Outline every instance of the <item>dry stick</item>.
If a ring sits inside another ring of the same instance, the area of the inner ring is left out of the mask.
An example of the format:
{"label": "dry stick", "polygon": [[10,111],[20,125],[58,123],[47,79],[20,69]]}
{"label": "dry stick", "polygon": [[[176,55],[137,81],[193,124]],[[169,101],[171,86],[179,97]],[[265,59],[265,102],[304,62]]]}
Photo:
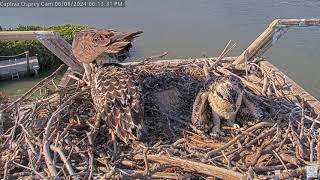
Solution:
{"label": "dry stick", "polygon": [[310,149],[310,154],[309,159],[311,160],[309,160],[312,164],[313,162],[313,158],[314,160],[313,155],[314,151],[313,150],[314,139],[312,135],[311,139],[310,141],[308,137]]}
{"label": "dry stick", "polygon": [[285,153],[282,153],[278,155],[282,158],[283,161],[287,162],[296,166],[298,166],[299,162],[298,159],[290,155]]}
{"label": "dry stick", "polygon": [[17,173],[11,174],[7,176],[7,179],[17,179],[25,177],[29,177],[33,174],[30,172],[19,172]]}
{"label": "dry stick", "polygon": [[51,75],[45,78],[38,83],[34,86],[28,91],[23,95],[3,110],[1,111],[3,112],[10,109],[25,99],[29,97],[33,94],[38,90],[49,83],[50,83],[53,78],[55,78],[56,74],[60,72],[64,66],[65,65],[61,65],[58,69],[54,71]]}
{"label": "dry stick", "polygon": [[51,81],[53,85],[55,88],[55,90],[58,90],[59,89],[57,85],[55,83],[53,79]]}
{"label": "dry stick", "polygon": [[317,163],[320,164],[320,137],[318,134],[317,145],[317,151],[316,149],[317,153]]}
{"label": "dry stick", "polygon": [[83,80],[71,74],[68,74],[67,76],[81,83],[86,83],[84,84],[88,85],[91,83],[87,82],[89,81]]}
{"label": "dry stick", "polygon": [[230,169],[230,164],[231,166],[229,158],[227,156],[224,152],[225,151],[221,151],[221,152],[223,156],[227,162],[228,169],[229,167]]}
{"label": "dry stick", "polygon": [[248,55],[248,51],[246,51],[244,55],[244,60],[245,60],[244,64],[245,68],[245,76],[248,81],[248,61],[247,57]]}
{"label": "dry stick", "polygon": [[99,113],[96,117],[95,123],[93,127],[92,127],[90,132],[88,133],[86,133],[88,139],[89,145],[88,155],[89,157],[89,175],[88,179],[90,180],[92,178],[93,170],[94,157],[93,154],[94,142],[96,138],[97,133],[100,126],[101,118],[100,114]]}
{"label": "dry stick", "polygon": [[[224,179],[240,179],[243,175],[240,173],[230,170],[201,163],[189,160],[186,160],[175,157],[171,157],[164,155],[148,155],[148,160],[155,161],[160,163],[164,163],[176,166],[184,169],[185,171],[194,172]],[[138,159],[143,159],[142,155],[137,155],[133,158]]]}
{"label": "dry stick", "polygon": [[280,96],[277,89],[275,84],[273,80],[271,82],[272,88],[273,88],[276,95],[276,97],[280,97]]}
{"label": "dry stick", "polygon": [[[231,140],[223,146],[219,148],[213,150],[209,152],[205,155],[206,158],[210,158],[211,156],[215,155],[223,150],[227,149],[229,147],[233,144],[235,143],[245,135],[245,133],[241,134],[237,136]],[[251,127],[246,130],[245,131],[245,132],[250,133],[250,132],[255,130],[259,128],[266,127],[264,126],[269,127],[271,127],[275,124],[268,122],[261,122]]]}
{"label": "dry stick", "polygon": [[[12,161],[9,161],[10,159],[6,159],[5,162],[6,160],[4,167],[3,180],[6,180],[7,179],[9,168],[8,170],[9,166],[8,168],[10,162]],[[11,159],[14,159],[15,159],[16,155],[17,157],[17,151],[18,153],[17,148],[17,147],[13,150],[14,154],[13,154]]]}
{"label": "dry stick", "polygon": [[213,66],[215,66],[219,64],[220,62],[226,55],[227,54],[235,47],[236,47],[236,43],[234,43],[230,48],[229,46],[231,42],[231,40],[229,40],[229,41],[222,52],[221,53],[217,59],[212,65]]}
{"label": "dry stick", "polygon": [[88,157],[89,155],[89,175],[88,179],[90,180],[92,178],[93,170],[93,160],[94,162],[93,152],[92,150],[94,145],[93,144],[92,134],[90,133],[91,132],[87,133],[87,136],[89,144]]}
{"label": "dry stick", "polygon": [[[184,177],[181,177],[181,174],[175,173],[159,172],[155,172],[151,174],[150,173],[150,178],[159,179],[180,179]],[[116,169],[119,171],[123,173],[128,176],[129,176],[129,179],[131,179],[135,177],[137,178],[141,177],[141,179],[145,179],[146,178],[142,177],[144,172],[143,171],[127,169]],[[125,177],[122,178],[126,179]]]}
{"label": "dry stick", "polygon": [[315,117],[315,119],[309,116],[305,115],[305,118],[308,120],[313,121],[311,122],[316,123],[320,125],[320,113],[316,119]]}
{"label": "dry stick", "polygon": [[204,74],[207,80],[208,80],[209,76],[210,77],[209,71],[208,68],[209,70],[207,62],[204,62],[203,68]]}
{"label": "dry stick", "polygon": [[27,131],[25,127],[24,128],[23,124],[19,123],[19,126],[21,126],[21,128],[27,136],[31,137],[33,141],[34,139],[35,143],[36,144],[39,146],[41,146],[41,145],[38,138],[35,137],[31,132]]}
{"label": "dry stick", "polygon": [[88,90],[90,88],[85,88],[74,95],[72,96],[62,104],[60,106],[52,115],[46,125],[43,137],[43,153],[45,160],[47,166],[49,170],[50,176],[54,177],[57,175],[57,171],[53,163],[52,156],[51,158],[50,151],[50,146],[49,141],[50,131],[51,125],[54,119],[56,119],[58,115],[62,112],[73,99],[77,97],[82,93]]}
{"label": "dry stick", "polygon": [[53,145],[50,145],[50,149],[58,153],[61,159],[64,163],[64,164],[66,167],[71,177],[72,176],[75,174],[75,173],[71,165],[68,161],[61,148],[57,147]]}
{"label": "dry stick", "polygon": [[143,151],[143,157],[145,165],[145,169],[144,173],[147,177],[148,176],[150,171],[149,170],[148,157],[147,159],[148,149],[149,151],[148,147],[145,147]]}
{"label": "dry stick", "polygon": [[266,94],[269,84],[270,84],[269,79],[267,75],[267,74],[264,69],[263,69],[258,65],[256,63],[252,63],[252,62],[248,64],[255,66],[257,68],[263,73],[264,79],[263,88],[262,86],[261,94],[264,96],[266,96]]}
{"label": "dry stick", "polygon": [[4,115],[2,111],[0,111],[0,135],[3,135],[4,131]]}
{"label": "dry stick", "polygon": [[265,131],[259,135],[254,139],[250,142],[244,145],[245,148],[249,147],[253,145],[259,141],[259,140],[268,136],[273,133],[276,129],[276,126],[273,126],[273,127]]}
{"label": "dry stick", "polygon": [[304,150],[302,143],[301,143],[299,138],[298,137],[292,129],[292,125],[291,127],[291,135],[295,144],[297,149],[296,154],[296,156],[299,160],[304,161],[304,155],[305,155],[303,150]]}
{"label": "dry stick", "polygon": [[272,151],[279,160],[284,167],[286,171],[287,170],[288,170],[285,164],[279,155],[276,151],[272,150]]}
{"label": "dry stick", "polygon": [[29,138],[25,135],[24,134],[25,140],[26,141],[28,146],[29,146],[29,148],[35,156],[37,153],[34,147]]}
{"label": "dry stick", "polygon": [[304,111],[305,106],[304,99],[302,99],[301,102],[301,121],[300,119],[301,123],[301,126],[299,126],[300,128],[299,138],[302,139],[304,134],[304,119],[305,109]]}
{"label": "dry stick", "polygon": [[[20,113],[17,113],[17,116],[15,117],[15,121],[12,131],[10,133],[10,138],[9,138],[4,142],[5,146],[8,142],[9,143],[9,147],[12,148],[12,144],[14,137],[18,124],[18,122],[19,122],[21,118],[20,117]],[[18,107],[16,107],[16,111],[18,111]]]}
{"label": "dry stick", "polygon": [[168,54],[167,50],[166,52],[162,52],[164,53],[158,55],[152,56],[146,58],[142,61],[137,64],[139,66],[140,65],[144,65],[148,63],[157,58],[161,58],[167,55]]}
{"label": "dry stick", "polygon": [[[72,146],[68,155],[67,160],[69,160],[71,155],[73,152],[74,146]],[[58,177],[59,177],[59,175],[63,170],[64,172],[63,168],[61,168],[56,177],[52,178],[55,179]],[[78,173],[74,174],[77,175],[77,174]]]}
{"label": "dry stick", "polygon": [[292,125],[291,122],[289,122],[288,127],[286,131],[285,135],[283,139],[280,143],[279,147],[276,149],[276,152],[278,152],[282,147],[286,140],[287,140],[289,133],[290,130]]}
{"label": "dry stick", "polygon": [[14,161],[12,161],[14,164],[25,169],[31,170],[32,171],[36,174],[43,179],[48,179],[43,176],[43,175],[38,172],[33,168],[28,167],[18,163]]}

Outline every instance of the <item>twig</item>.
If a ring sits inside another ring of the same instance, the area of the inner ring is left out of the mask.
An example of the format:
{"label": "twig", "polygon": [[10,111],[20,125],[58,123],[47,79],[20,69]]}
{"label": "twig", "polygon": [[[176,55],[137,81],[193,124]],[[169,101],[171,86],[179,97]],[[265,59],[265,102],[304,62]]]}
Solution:
{"label": "twig", "polygon": [[54,145],[50,145],[50,149],[58,153],[61,159],[64,163],[64,164],[66,167],[68,171],[70,176],[76,175],[75,174],[75,173],[71,165],[68,161],[61,148],[53,146]]}
{"label": "twig", "polygon": [[15,165],[19,166],[25,169],[31,170],[32,171],[36,174],[43,179],[48,179],[45,177],[37,171],[35,169],[25,166],[14,161],[12,161]]}
{"label": "twig", "polygon": [[300,122],[301,124],[300,129],[299,138],[302,139],[304,134],[304,121],[305,117],[304,119],[305,109],[305,103],[303,98],[301,101],[301,117]]}
{"label": "twig", "polygon": [[284,166],[285,170],[289,170],[288,169],[281,158],[276,151],[272,150],[272,151],[279,160],[283,166]]}
{"label": "twig", "polygon": [[94,159],[92,150],[94,146],[93,143],[92,136],[92,132],[91,134],[90,132],[86,134],[88,139],[89,147],[88,151],[89,161],[89,175],[88,179],[90,180],[92,178],[93,172],[93,165],[94,167],[93,163]]}
{"label": "twig", "polygon": [[146,64],[157,58],[161,58],[167,55],[169,53],[167,52],[168,51],[162,53],[162,54],[151,56],[147,58],[146,58],[142,61],[137,64],[137,66],[145,65]]}
{"label": "twig", "polygon": [[145,169],[144,173],[147,177],[149,174],[149,167],[147,155],[148,153],[148,149],[149,151],[148,147],[145,147],[143,153],[143,157],[145,165]]}
{"label": "twig", "polygon": [[[244,136],[245,136],[245,134],[241,134],[237,136],[223,146],[214,150],[213,150],[209,152],[205,155],[206,158],[210,158],[211,156],[215,155],[223,150],[227,148],[238,141],[238,140]],[[265,122],[261,122],[247,129],[246,132],[249,133],[254,130],[265,126],[270,127],[274,125],[273,123]]]}
{"label": "twig", "polygon": [[59,115],[67,106],[70,102],[81,94],[89,89],[90,88],[85,88],[72,96],[61,105],[60,106],[52,115],[46,125],[44,134],[43,139],[43,152],[46,164],[47,164],[50,173],[50,177],[51,176],[55,177],[57,175],[57,171],[53,163],[50,153],[49,136],[51,125],[54,119],[56,119]]}
{"label": "twig", "polygon": [[[243,176],[240,173],[222,168],[209,165],[206,164],[193,161],[181,159],[176,157],[169,157],[165,155],[159,155],[161,156],[155,155],[149,155],[147,156],[149,160],[154,161],[161,163],[165,163],[183,168],[185,170],[191,172],[197,172],[199,173],[224,179],[239,179]],[[144,158],[140,156],[142,155],[137,155],[133,158],[138,159],[142,159]]]}
{"label": "twig", "polygon": [[222,52],[221,53],[217,59],[213,64],[212,66],[216,66],[226,55],[227,54],[235,47],[236,47],[236,43],[234,43],[230,48],[229,46],[231,42],[231,40],[229,40],[229,41]]}

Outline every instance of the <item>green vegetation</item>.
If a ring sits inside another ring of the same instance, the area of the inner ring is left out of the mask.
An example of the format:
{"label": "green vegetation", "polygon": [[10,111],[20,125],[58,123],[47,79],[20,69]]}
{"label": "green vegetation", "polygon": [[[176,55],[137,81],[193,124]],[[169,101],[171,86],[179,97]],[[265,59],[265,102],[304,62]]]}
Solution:
{"label": "green vegetation", "polygon": [[[30,51],[30,56],[34,56],[37,55],[38,57],[41,70],[47,70],[55,67],[61,64],[62,62],[39,42],[35,40],[29,41],[22,41],[0,41],[0,56],[9,56],[21,53],[25,51]],[[77,25],[65,24],[67,25],[51,26],[24,26],[20,25],[12,30],[23,31],[27,31],[44,30],[53,31],[57,32],[69,42],[72,43],[74,33],[81,31],[90,27],[82,25]],[[7,29],[2,29],[5,30]]]}

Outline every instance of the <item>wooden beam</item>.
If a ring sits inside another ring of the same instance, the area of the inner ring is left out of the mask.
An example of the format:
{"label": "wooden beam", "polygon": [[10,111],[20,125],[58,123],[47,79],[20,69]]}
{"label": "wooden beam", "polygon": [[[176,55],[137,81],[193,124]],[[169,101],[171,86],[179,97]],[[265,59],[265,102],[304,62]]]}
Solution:
{"label": "wooden beam", "polygon": [[68,66],[74,71],[76,71],[80,73],[83,73],[84,71],[83,67],[80,63],[74,56],[73,54],[71,45],[64,39],[60,36],[56,36],[56,38],[48,37],[47,39],[47,36],[44,36],[37,39],[48,49],[60,59]]}
{"label": "wooden beam", "polygon": [[315,26],[320,26],[320,19],[318,18],[314,18],[312,19],[279,19],[279,24],[277,25],[284,26],[296,26],[300,27]]}
{"label": "wooden beam", "polygon": [[269,26],[260,36],[256,38],[248,48],[232,63],[235,64],[240,64],[245,62],[245,57],[249,61],[253,59],[255,57],[260,56],[266,52],[281,36],[287,32],[288,28],[293,26],[298,27],[319,26],[320,26],[320,19],[275,19]]}
{"label": "wooden beam", "polygon": [[52,31],[0,31],[0,40],[37,40],[37,35],[41,34],[46,36],[49,37],[54,37],[55,35],[56,34]]}

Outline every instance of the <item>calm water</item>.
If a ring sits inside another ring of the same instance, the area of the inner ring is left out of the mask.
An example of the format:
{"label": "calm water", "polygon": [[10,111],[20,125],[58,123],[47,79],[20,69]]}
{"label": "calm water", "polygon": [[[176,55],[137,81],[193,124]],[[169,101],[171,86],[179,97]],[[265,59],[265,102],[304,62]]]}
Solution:
{"label": "calm water", "polygon": [[[144,35],[136,41],[135,45],[141,54],[146,56],[164,51],[170,51],[167,58],[198,57],[204,54],[208,56],[217,56],[229,39],[236,41],[238,45],[231,55],[239,55],[266,27],[274,18],[305,18],[320,17],[320,0],[314,0],[245,0],[175,0],[128,0],[126,8],[118,9],[6,9],[0,9],[0,25],[7,27],[13,27],[19,24],[45,25],[64,24],[68,23],[85,24],[122,30],[139,28],[145,31]],[[315,28],[291,29],[266,55],[274,63],[308,91],[320,99],[320,53],[319,49],[320,39],[320,27]],[[37,80],[27,80],[14,83],[0,82],[0,90],[4,89],[11,94],[24,90],[32,85]]]}

